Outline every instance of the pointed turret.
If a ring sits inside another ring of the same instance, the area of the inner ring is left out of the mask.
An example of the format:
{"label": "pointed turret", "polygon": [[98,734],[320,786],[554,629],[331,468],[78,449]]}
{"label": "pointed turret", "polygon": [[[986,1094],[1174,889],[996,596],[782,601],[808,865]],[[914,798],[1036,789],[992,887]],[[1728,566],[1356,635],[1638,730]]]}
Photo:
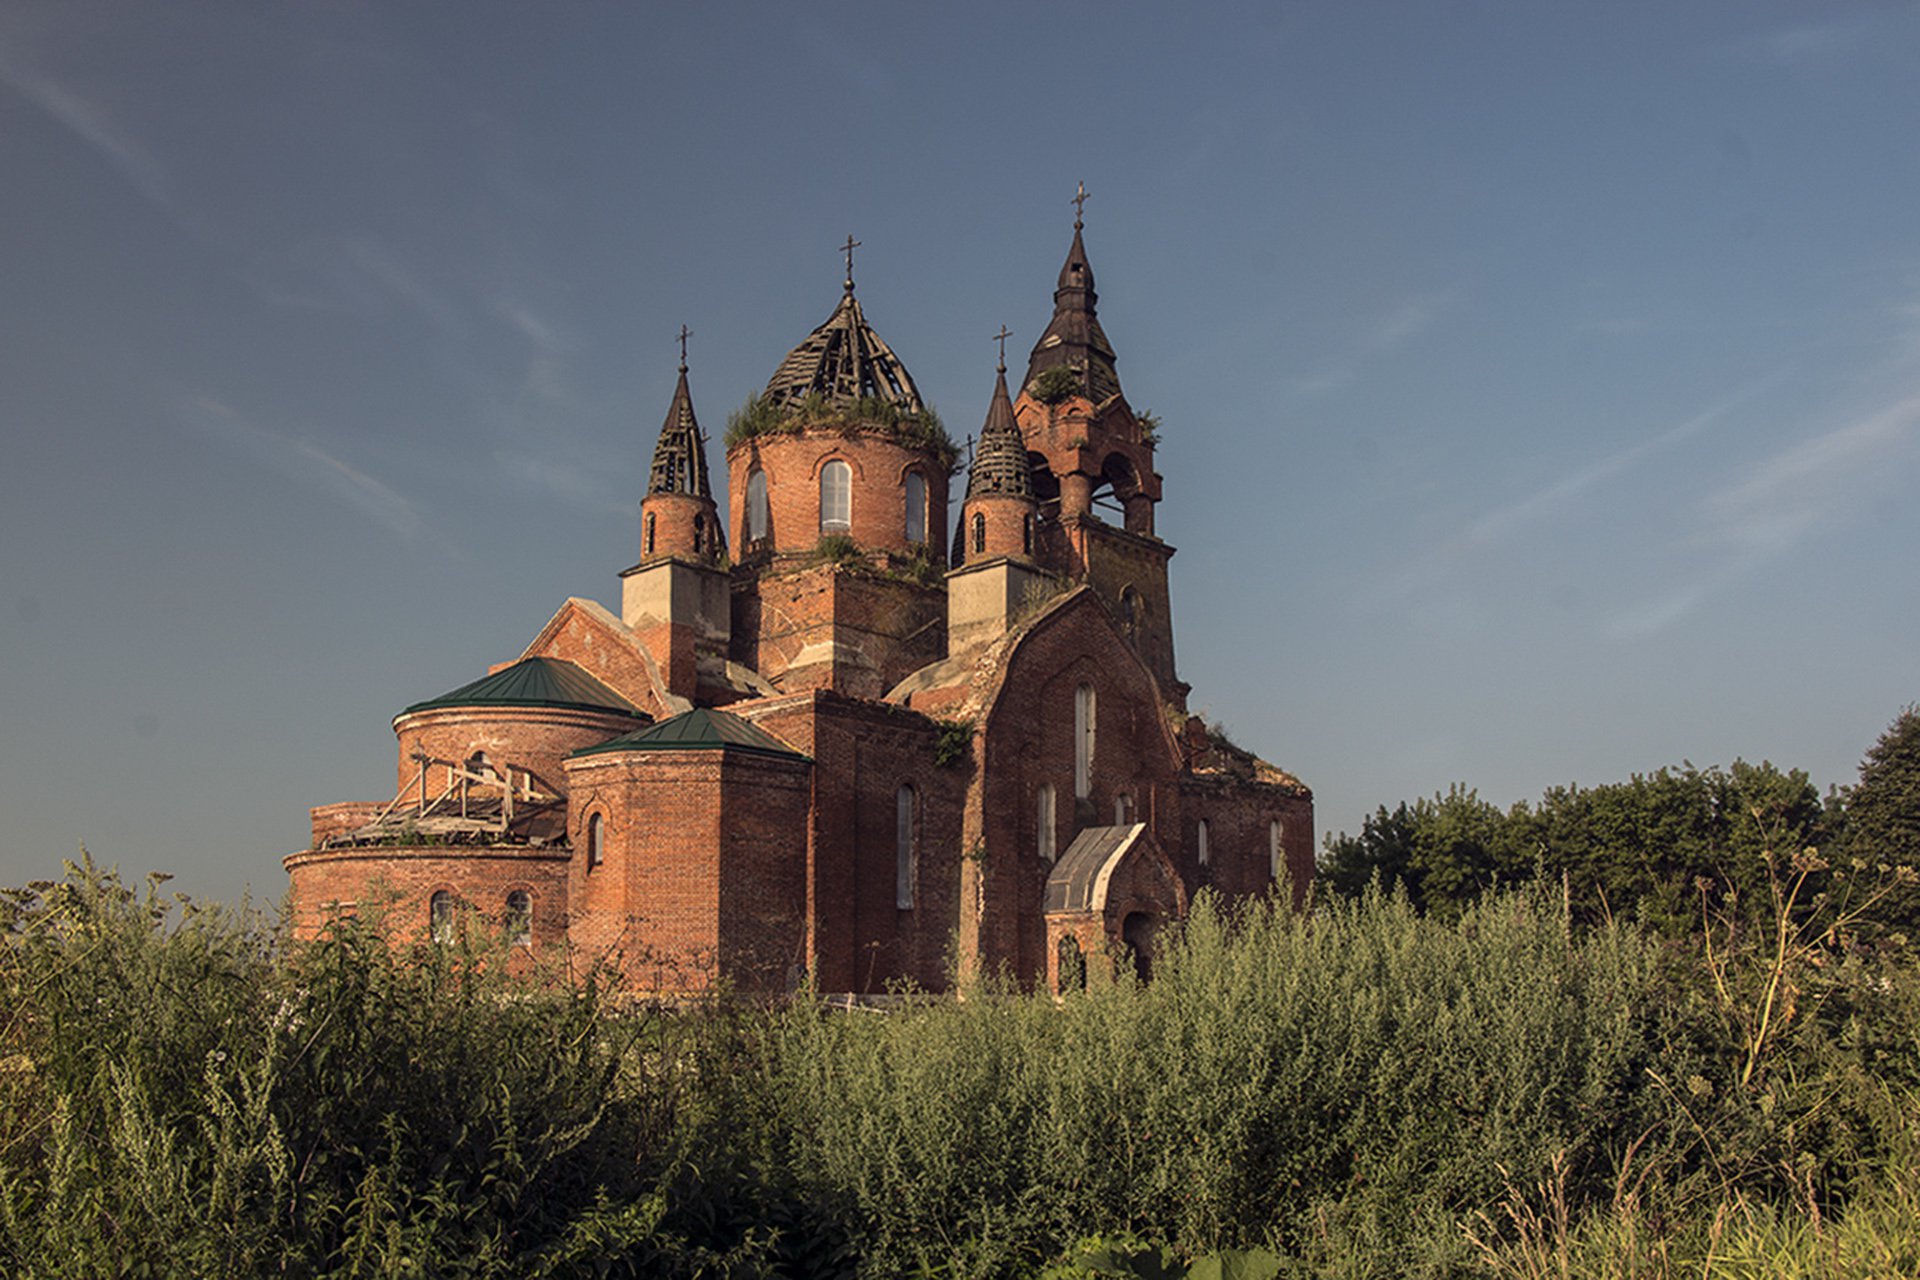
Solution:
{"label": "pointed turret", "polygon": [[960,530],[963,560],[969,564],[991,556],[1032,556],[1037,505],[1027,451],[1009,398],[1003,358],[997,372],[995,389],[970,468]]}
{"label": "pointed turret", "polygon": [[642,503],[642,564],[665,555],[713,563],[724,553],[724,537],[711,491],[705,454],[705,440],[694,413],[688,381],[683,328],[682,353],[677,386],[654,452],[647,493]]}
{"label": "pointed turret", "polygon": [[666,419],[661,429],[653,457],[648,490],[649,494],[677,493],[688,494],[711,501],[712,497],[705,451],[705,439],[694,414],[687,377],[687,365],[680,364],[678,383]]}
{"label": "pointed turret", "polygon": [[1052,369],[1064,368],[1072,372],[1071,388],[1087,397],[1096,407],[1120,391],[1113,350],[1096,315],[1097,295],[1082,236],[1083,222],[1077,211],[1072,244],[1060,273],[1054,297],[1055,309],[1049,325],[1033,349],[1022,389],[1048,401],[1061,398],[1054,388],[1044,386],[1036,393],[1035,380]]}

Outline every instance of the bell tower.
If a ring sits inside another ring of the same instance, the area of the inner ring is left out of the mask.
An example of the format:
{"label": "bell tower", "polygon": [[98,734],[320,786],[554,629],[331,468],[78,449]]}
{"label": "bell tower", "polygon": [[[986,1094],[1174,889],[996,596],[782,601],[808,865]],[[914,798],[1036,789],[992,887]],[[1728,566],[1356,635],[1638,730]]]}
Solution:
{"label": "bell tower", "polygon": [[1053,316],[1030,354],[1029,365],[1013,410],[1028,453],[1037,507],[1036,558],[1042,567],[1095,588],[1170,701],[1184,708],[1187,689],[1175,671],[1167,564],[1175,551],[1155,534],[1155,509],[1162,495],[1162,478],[1154,469],[1155,438],[1126,400],[1117,374],[1115,353],[1098,319],[1094,276],[1083,241],[1083,205],[1088,196],[1083,185],[1077,195],[1073,238],[1055,287]]}

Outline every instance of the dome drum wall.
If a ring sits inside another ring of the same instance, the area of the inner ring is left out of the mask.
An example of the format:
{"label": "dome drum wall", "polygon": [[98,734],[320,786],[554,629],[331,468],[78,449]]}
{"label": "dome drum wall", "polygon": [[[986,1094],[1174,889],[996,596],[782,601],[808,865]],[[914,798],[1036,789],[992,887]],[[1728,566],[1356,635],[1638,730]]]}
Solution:
{"label": "dome drum wall", "polygon": [[569,851],[565,847],[401,845],[301,851],[282,859],[290,878],[290,910],[297,937],[316,937],[333,917],[383,910],[397,941],[426,941],[431,935],[431,899],[435,892],[450,892],[457,906],[455,926],[504,929],[508,893],[525,892],[531,913],[530,942],[534,951],[567,939]]}
{"label": "dome drum wall", "polygon": [[986,557],[1012,557],[1032,559],[1036,552],[1036,505],[1031,498],[991,493],[970,497],[964,504],[961,531],[964,548],[964,564]]}
{"label": "dome drum wall", "polygon": [[[948,470],[935,451],[906,444],[885,427],[845,427],[835,425],[753,437],[728,450],[730,523],[741,563],[752,563],[772,555],[811,554],[825,535],[849,536],[863,552],[885,552],[902,559],[930,556],[942,564],[947,515]],[[924,540],[909,540],[909,474],[917,474],[922,482]],[[845,466],[845,507],[833,511],[826,468],[837,462]],[[750,488],[756,495],[764,483],[765,511],[750,512]],[[757,470],[763,481],[752,480]]]}
{"label": "dome drum wall", "polygon": [[[398,742],[396,793],[418,783],[420,770],[419,753],[438,761],[464,762],[483,751],[494,770],[503,774],[506,768],[533,773],[535,787],[550,794],[565,795],[566,782],[562,763],[571,752],[632,731],[646,722],[644,718],[603,711],[550,707],[483,706],[438,708],[406,713],[397,718],[394,726]],[[444,767],[428,766],[429,800],[446,786]]]}
{"label": "dome drum wall", "polygon": [[686,493],[649,493],[642,502],[640,563],[674,557],[705,563],[715,563],[725,547],[716,506],[710,499]]}

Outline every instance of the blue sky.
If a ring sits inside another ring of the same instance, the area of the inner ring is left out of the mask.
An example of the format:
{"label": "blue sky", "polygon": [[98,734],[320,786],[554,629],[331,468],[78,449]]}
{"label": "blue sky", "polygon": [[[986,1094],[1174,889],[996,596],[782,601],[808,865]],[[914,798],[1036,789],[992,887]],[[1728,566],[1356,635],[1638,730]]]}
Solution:
{"label": "blue sky", "polygon": [[310,804],[390,794],[393,713],[513,657],[568,594],[614,601],[686,323],[696,408],[711,435],[838,299],[841,239],[858,235],[861,302],[958,436],[985,418],[998,325],[1021,356],[1044,326],[1080,180],[1089,187],[1086,237],[1129,400],[1163,416],[1161,532],[1172,542],[1177,656],[1197,707],[1316,788],[1321,831],[1354,830],[1369,810],[1464,781],[1500,804],[1673,763],[1769,759],[1839,784],[1902,705],[1919,697],[1920,527],[1920,9],[1911,4],[727,5],[97,5],[13,0],[0,16],[0,883],[52,874],[83,838],[99,857],[204,896],[278,898]]}

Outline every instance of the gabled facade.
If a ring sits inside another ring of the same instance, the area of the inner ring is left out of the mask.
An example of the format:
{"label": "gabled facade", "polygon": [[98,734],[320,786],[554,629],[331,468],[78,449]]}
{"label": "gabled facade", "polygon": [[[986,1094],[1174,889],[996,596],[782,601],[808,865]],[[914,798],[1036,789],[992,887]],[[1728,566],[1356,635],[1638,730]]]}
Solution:
{"label": "gabled facade", "polygon": [[1293,777],[1208,733],[1175,669],[1166,544],[1155,533],[1155,437],[1123,396],[1078,218],[1049,319],[1016,394],[1001,363],[952,527],[947,502],[957,454],[899,358],[866,321],[849,272],[835,311],[787,356],[727,432],[728,510],[721,521],[683,359],[642,502],[641,557],[622,577],[621,612],[569,599],[514,662],[396,716],[398,790],[393,800],[314,809],[312,847],[285,858],[300,930],[381,901],[402,930],[427,935],[489,922],[537,958],[616,965],[636,990],[787,989],[809,974],[824,991],[876,993],[904,982],[941,990],[958,972],[1006,972],[1031,985],[1068,983],[1111,955],[1149,970],[1156,935],[1206,889],[1236,900],[1307,885],[1314,841],[1311,793]]}

